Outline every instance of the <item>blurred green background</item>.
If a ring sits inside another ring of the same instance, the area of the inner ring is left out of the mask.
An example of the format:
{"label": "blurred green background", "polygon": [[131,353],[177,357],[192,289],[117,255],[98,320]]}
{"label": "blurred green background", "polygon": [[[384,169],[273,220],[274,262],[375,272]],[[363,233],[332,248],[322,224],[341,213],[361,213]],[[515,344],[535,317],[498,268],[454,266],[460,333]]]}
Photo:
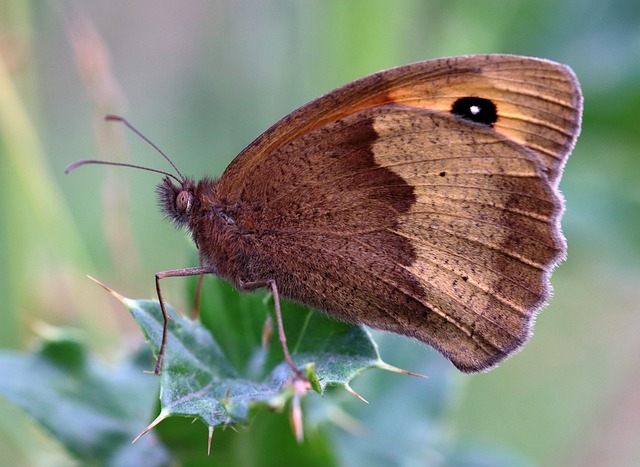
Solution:
{"label": "blurred green background", "polygon": [[[94,350],[111,362],[137,347],[142,339],[126,311],[84,276],[89,273],[129,297],[154,297],[153,272],[194,265],[195,252],[188,239],[164,221],[155,205],[154,187],[159,177],[138,171],[89,167],[65,177],[64,166],[79,158],[103,158],[165,168],[167,164],[144,143],[101,119],[108,112],[123,114],[172,157],[182,172],[193,176],[219,175],[232,158],[260,133],[291,110],[345,82],[388,67],[443,56],[497,52],[539,56],[571,65],[582,84],[585,101],[583,131],[560,184],[568,207],[562,225],[569,244],[568,260],[553,274],[554,297],[538,318],[534,337],[521,353],[490,373],[473,376],[457,375],[446,427],[452,437],[512,452],[534,465],[640,466],[640,117],[640,3],[634,0],[509,1],[337,0],[182,0],[152,1],[96,0],[89,2],[4,0],[0,5],[0,293],[0,348],[30,349],[45,323],[84,328]],[[15,461],[54,466],[61,449],[16,408],[0,400],[0,451],[14,453]],[[403,431],[392,402],[383,407],[367,394],[366,378],[356,389],[371,400],[378,430]],[[411,362],[395,354],[383,337],[382,356],[390,363],[420,372],[419,360],[433,352],[415,344]],[[177,279],[164,285],[169,300],[184,309],[184,283]],[[439,382],[406,380],[415,392]],[[411,433],[414,440],[429,433]]]}

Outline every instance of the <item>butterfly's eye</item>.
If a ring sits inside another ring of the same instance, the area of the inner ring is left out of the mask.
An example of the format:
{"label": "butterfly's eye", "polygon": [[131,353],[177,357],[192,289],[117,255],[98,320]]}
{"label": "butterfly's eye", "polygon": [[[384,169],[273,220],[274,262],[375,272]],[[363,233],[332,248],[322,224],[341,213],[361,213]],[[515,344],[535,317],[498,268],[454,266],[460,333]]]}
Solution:
{"label": "butterfly's eye", "polygon": [[183,213],[187,213],[191,210],[192,204],[193,196],[191,192],[184,190],[177,194],[175,205],[178,212]]}

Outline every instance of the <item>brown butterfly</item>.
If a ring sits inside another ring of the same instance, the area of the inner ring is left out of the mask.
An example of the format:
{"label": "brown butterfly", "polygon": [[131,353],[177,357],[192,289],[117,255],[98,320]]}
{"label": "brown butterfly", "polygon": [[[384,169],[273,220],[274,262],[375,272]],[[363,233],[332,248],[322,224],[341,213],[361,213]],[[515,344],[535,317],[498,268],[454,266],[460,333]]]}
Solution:
{"label": "brown butterfly", "polygon": [[[268,287],[274,292],[280,336],[288,363],[297,372],[288,352],[281,322],[278,293],[343,320],[412,337],[439,350],[462,372],[486,371],[519,349],[529,338],[535,316],[550,294],[549,275],[565,254],[565,242],[559,226],[564,203],[558,188],[562,170],[580,131],[582,98],[578,82],[569,67],[541,59],[504,55],[478,55],[427,61],[383,71],[349,83],[299,108],[268,129],[235,158],[219,179],[205,178],[198,181],[180,175],[167,174],[157,189],[160,206],[167,217],[191,233],[204,266],[156,273],[156,286],[163,312],[164,302],[158,281],[163,277],[214,274],[226,279],[240,289]],[[166,339],[166,328],[156,367],[160,372]],[[80,161],[66,170],[85,164],[100,161]]]}

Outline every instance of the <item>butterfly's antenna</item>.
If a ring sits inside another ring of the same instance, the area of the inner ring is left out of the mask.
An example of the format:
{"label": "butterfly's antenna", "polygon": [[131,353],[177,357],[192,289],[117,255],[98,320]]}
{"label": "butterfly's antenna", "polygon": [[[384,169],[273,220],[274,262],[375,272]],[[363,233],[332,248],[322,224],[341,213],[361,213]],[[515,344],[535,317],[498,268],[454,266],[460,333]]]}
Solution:
{"label": "butterfly's antenna", "polygon": [[118,166],[123,167],[128,167],[152,172],[159,173],[172,178],[181,184],[184,183],[184,180],[177,177],[173,174],[164,171],[143,166],[136,165],[132,164],[98,160],[80,160],[75,162],[68,165],[65,169],[65,174],[67,174],[79,167],[85,165],[93,164],[106,165]]}
{"label": "butterfly's antenna", "polygon": [[185,178],[170,158],[155,144],[125,119],[122,117],[114,115],[107,115],[104,120],[113,121],[117,121],[123,123],[132,131],[151,146],[167,160],[179,176],[179,178],[172,174],[161,170],[132,164],[116,162],[96,160],[80,160],[68,165],[65,169],[65,173],[67,174],[79,167],[83,165],[93,164],[108,165],[134,168],[162,174],[172,178],[179,183],[184,183]]}
{"label": "butterfly's antenna", "polygon": [[124,118],[116,115],[109,114],[105,116],[105,120],[110,121],[118,121],[124,124],[132,131],[145,141],[151,146],[167,160],[182,180],[186,179],[170,158],[155,144],[143,134]]}

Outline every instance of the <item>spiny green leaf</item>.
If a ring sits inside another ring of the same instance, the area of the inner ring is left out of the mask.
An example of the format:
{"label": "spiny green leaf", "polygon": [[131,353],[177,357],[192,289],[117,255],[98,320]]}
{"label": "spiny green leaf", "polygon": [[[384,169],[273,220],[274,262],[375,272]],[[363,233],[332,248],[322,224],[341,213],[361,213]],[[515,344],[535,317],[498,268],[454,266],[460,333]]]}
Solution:
{"label": "spiny green leaf", "polygon": [[[172,416],[186,416],[199,419],[210,427],[231,423],[247,423],[252,410],[263,408],[281,409],[294,394],[289,383],[292,372],[283,360],[283,351],[274,331],[266,349],[262,347],[261,342],[266,313],[272,306],[256,294],[241,295],[216,282],[217,297],[223,297],[225,304],[219,301],[214,314],[207,299],[203,300],[203,322],[214,323],[215,335],[223,335],[224,347],[218,344],[209,330],[197,321],[178,315],[167,306],[170,317],[167,346],[161,376],[161,413],[157,421]],[[370,368],[386,368],[368,331],[361,327],[341,323],[299,305],[283,302],[282,309],[286,333],[293,360],[298,368],[306,368],[314,389],[321,394],[328,385],[347,385],[358,374]],[[163,317],[157,301],[124,300],[157,356],[162,335]]]}

